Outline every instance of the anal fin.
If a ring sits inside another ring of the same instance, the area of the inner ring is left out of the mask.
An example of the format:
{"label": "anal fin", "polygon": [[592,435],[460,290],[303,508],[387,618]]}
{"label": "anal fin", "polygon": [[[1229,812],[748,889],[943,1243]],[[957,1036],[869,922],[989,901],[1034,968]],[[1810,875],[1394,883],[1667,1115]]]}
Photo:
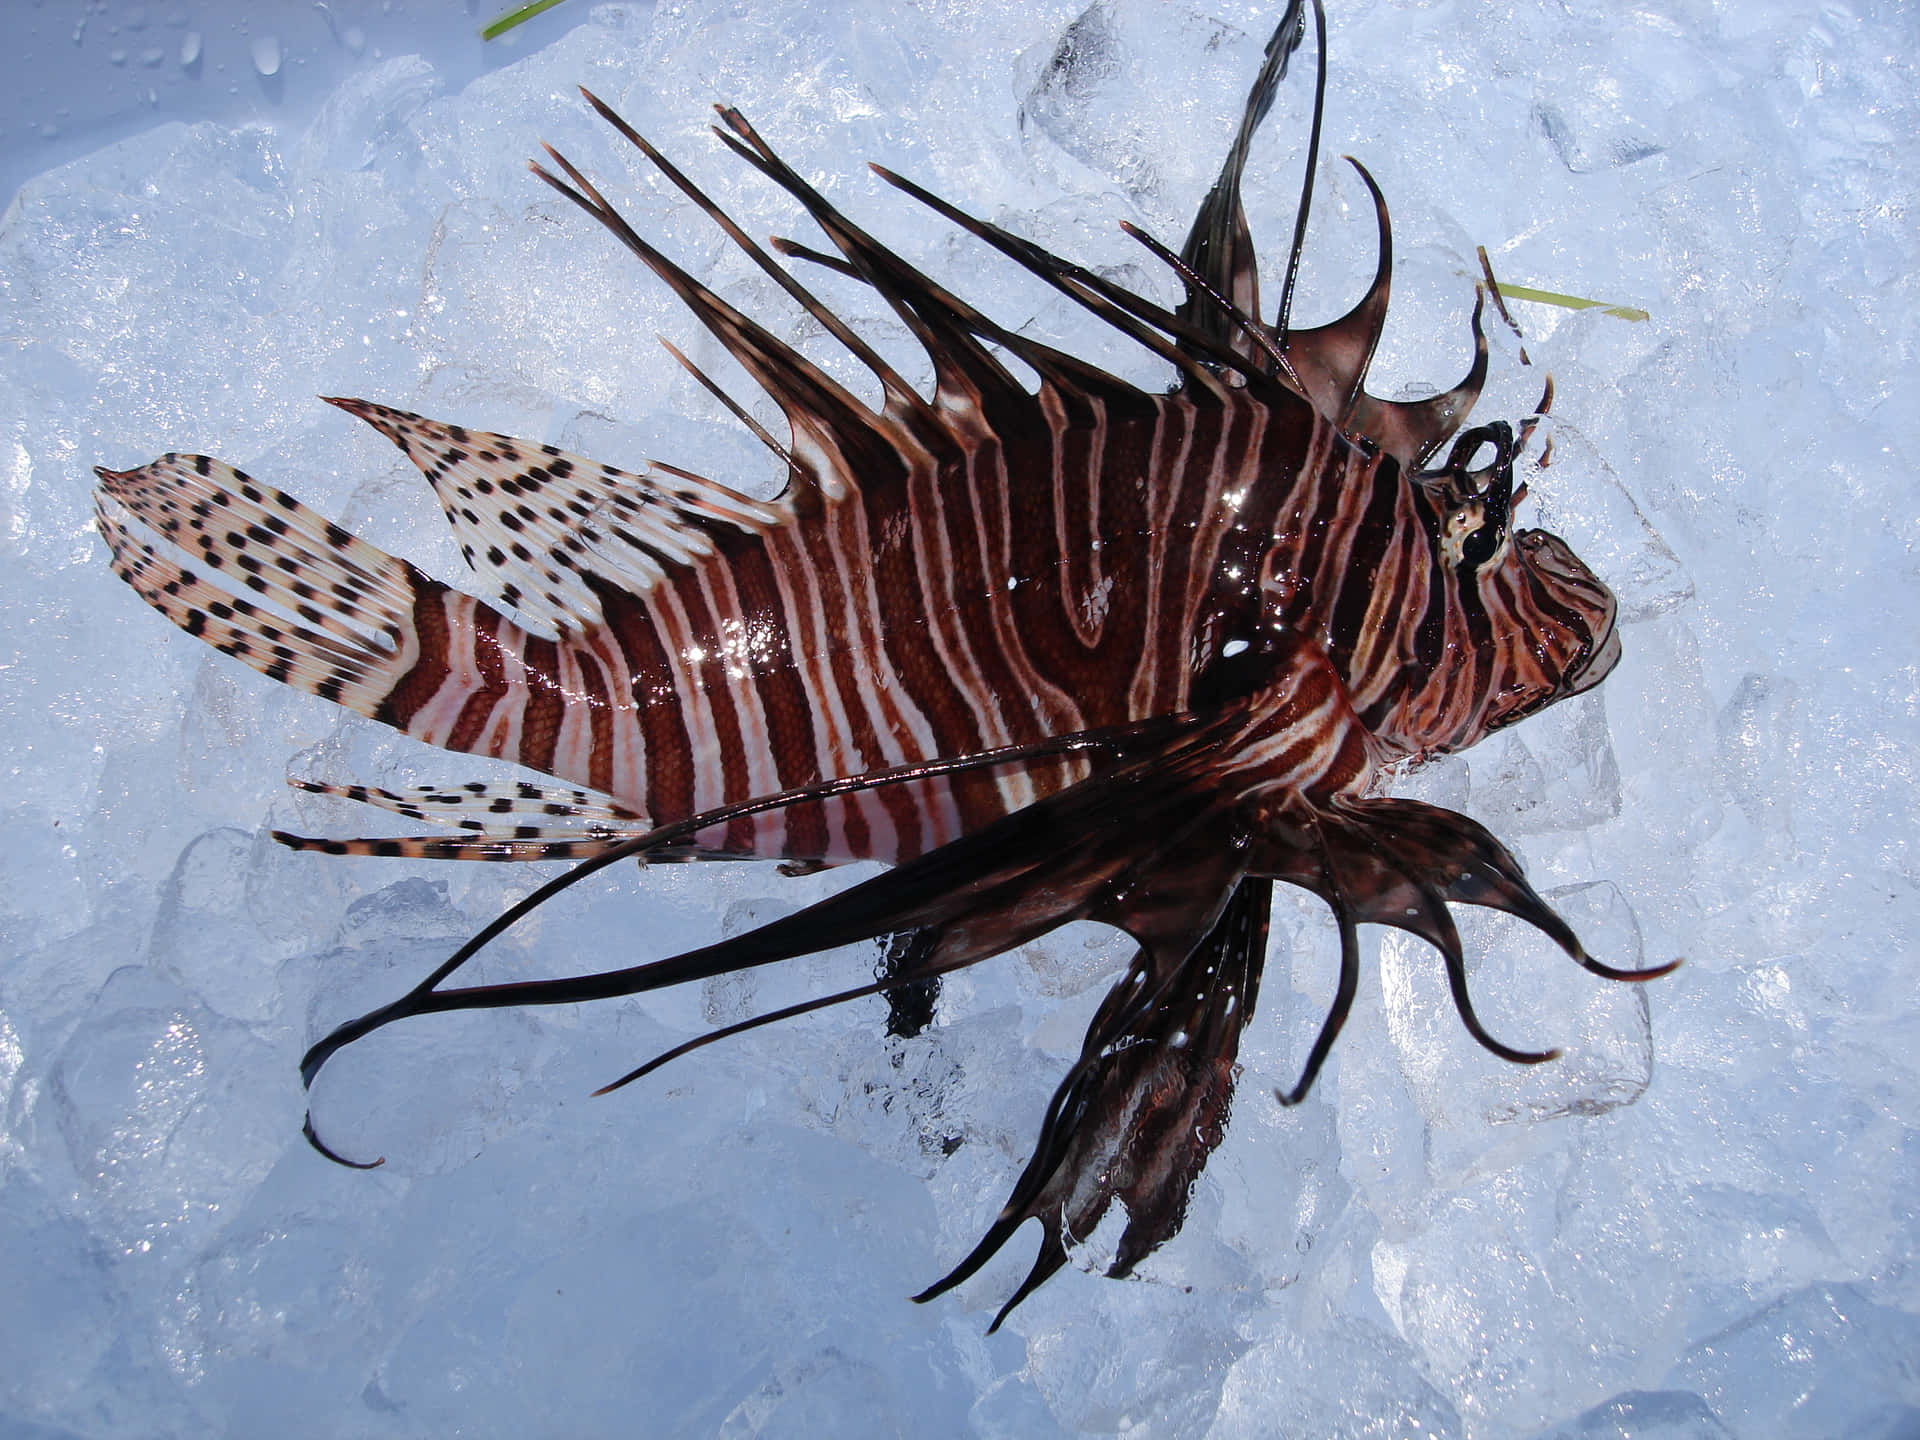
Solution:
{"label": "anal fin", "polygon": [[535,814],[548,827],[566,821],[580,825],[623,826],[635,834],[647,827],[646,815],[607,796],[585,789],[539,785],[523,782],[495,786],[477,782],[456,785],[416,787],[397,792],[366,785],[290,779],[288,783],[299,791],[348,799],[419,821],[479,830],[503,825],[502,816]]}
{"label": "anal fin", "polygon": [[[416,859],[509,862],[589,858],[650,831],[646,816],[610,798],[588,790],[520,783],[493,786],[478,782],[450,787],[416,787],[397,792],[366,785],[289,779],[295,790],[356,801],[419,822],[438,824],[467,832],[458,836],[428,835],[339,839],[272,832],[273,839],[291,849],[326,854]],[[676,859],[680,855],[668,852],[650,859]]]}

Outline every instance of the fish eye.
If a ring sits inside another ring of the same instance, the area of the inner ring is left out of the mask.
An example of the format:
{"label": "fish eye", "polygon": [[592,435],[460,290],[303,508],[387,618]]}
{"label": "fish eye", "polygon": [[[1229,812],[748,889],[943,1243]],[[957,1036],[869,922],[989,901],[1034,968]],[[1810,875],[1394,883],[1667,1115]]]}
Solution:
{"label": "fish eye", "polygon": [[1445,518],[1440,543],[1442,557],[1450,566],[1477,571],[1494,566],[1504,559],[1510,547],[1510,536],[1503,507],[1491,505],[1483,498],[1476,498],[1453,510]]}
{"label": "fish eye", "polygon": [[1441,552],[1446,562],[1453,567],[1477,571],[1495,566],[1504,559],[1510,547],[1510,536],[1503,509],[1477,497],[1447,514],[1441,539]]}
{"label": "fish eye", "polygon": [[1505,554],[1508,547],[1507,531],[1503,525],[1489,524],[1481,527],[1468,536],[1463,546],[1463,561],[1477,570],[1496,563]]}
{"label": "fish eye", "polygon": [[[1440,555],[1449,566],[1475,572],[1498,565],[1510,550],[1509,520],[1514,492],[1512,473],[1514,446],[1510,428],[1498,422],[1469,431],[1457,438],[1446,467],[1428,474],[1458,496],[1464,492],[1468,497],[1444,513],[1439,540]],[[1496,453],[1492,464],[1474,473],[1466,468],[1471,460],[1483,446],[1491,445]]]}

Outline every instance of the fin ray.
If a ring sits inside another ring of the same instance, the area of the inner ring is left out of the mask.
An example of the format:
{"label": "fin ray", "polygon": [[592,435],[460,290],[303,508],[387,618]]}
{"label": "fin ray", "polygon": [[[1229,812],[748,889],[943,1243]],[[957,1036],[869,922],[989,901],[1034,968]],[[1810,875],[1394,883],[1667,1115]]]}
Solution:
{"label": "fin ray", "polygon": [[[247,574],[271,598],[282,599],[289,585],[302,585],[301,613],[318,608],[327,622],[325,632],[291,620],[189,570],[136,534],[108,503],[170,482],[178,456],[132,472],[100,472],[103,489],[96,497],[96,526],[111,551],[114,573],[176,626],[271,678],[376,719],[399,677],[412,665],[411,602],[401,608],[401,596],[437,584],[335,527],[342,542],[323,555],[302,549],[303,560],[295,560],[292,546],[279,553],[292,567],[283,571],[275,564]],[[202,558],[219,573],[232,553],[221,539],[202,551]],[[248,515],[260,507],[223,490],[227,512]],[[250,486],[244,475],[213,461],[206,470]],[[367,553],[380,557],[371,566],[360,563]]]}
{"label": "fin ray", "polygon": [[717,482],[659,464],[639,475],[557,449],[489,432],[473,431],[365,400],[329,396],[327,402],[363,420],[388,437],[427,476],[470,565],[512,606],[545,623],[578,628],[603,619],[602,606],[586,576],[635,592],[651,588],[669,569],[713,552],[715,527],[753,534],[784,522],[785,506],[754,500]]}
{"label": "fin ray", "polygon": [[613,205],[566,158],[548,146],[548,154],[569,178],[564,181],[535,162],[532,172],[591,215],[650,268],[782,408],[792,434],[789,449],[797,461],[788,494],[801,509],[838,500],[858,488],[859,478],[870,470],[858,461],[877,447],[892,449],[899,438],[882,418],[797,351],[717,295],[638,234]]}
{"label": "fin ray", "polygon": [[[1259,284],[1257,259],[1242,201],[1241,184],[1253,137],[1268,113],[1302,35],[1299,24],[1303,0],[1291,0],[1268,43],[1263,66],[1249,92],[1236,136],[1218,175],[1201,204],[1179,255],[1208,288],[1241,314],[1259,316]],[[1216,345],[1228,348],[1256,364],[1262,358],[1256,345],[1200,294],[1190,294],[1178,311],[1180,317],[1204,330]]]}
{"label": "fin ray", "polygon": [[1127,1219],[1107,1274],[1119,1279],[1181,1227],[1193,1182],[1223,1135],[1234,1086],[1239,1036],[1253,1013],[1266,950],[1272,882],[1242,879],[1209,919],[1189,910],[1189,939],[1177,961],[1144,946],[1095,1014],[1079,1059],[1052,1097],[1032,1156],[992,1225],[965,1259],[913,1299],[928,1301],[971,1278],[1029,1218],[1042,1223],[1042,1244],[1030,1272],[996,1315],[989,1332],[1067,1262],[1069,1241],[1091,1235],[1116,1199],[1124,1204]]}
{"label": "fin ray", "polygon": [[542,786],[524,782],[507,785],[490,785],[477,782],[450,787],[421,786],[398,792],[360,784],[345,784],[293,778],[287,783],[303,792],[337,797],[365,804],[418,821],[470,828],[484,828],[501,823],[490,816],[538,814],[548,826],[560,821],[577,821],[585,825],[624,822],[646,826],[646,816],[611,797],[579,788]]}
{"label": "fin ray", "polygon": [[275,842],[291,850],[339,856],[516,863],[559,860],[586,860],[599,857],[645,833],[644,827],[585,838],[577,830],[519,826],[514,830],[454,837],[434,835],[346,838],[308,837],[277,830],[269,832]]}

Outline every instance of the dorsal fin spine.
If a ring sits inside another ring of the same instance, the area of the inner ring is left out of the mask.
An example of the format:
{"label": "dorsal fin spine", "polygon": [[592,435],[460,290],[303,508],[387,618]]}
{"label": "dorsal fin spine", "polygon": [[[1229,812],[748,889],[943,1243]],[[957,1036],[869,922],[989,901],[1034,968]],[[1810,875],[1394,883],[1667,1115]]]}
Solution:
{"label": "dorsal fin spine", "polygon": [[[1198,327],[1083,268],[1060,260],[1035,244],[971,215],[894,172],[873,166],[880,177],[1001,252],[1097,316],[1177,366],[1207,393],[1217,392],[1218,384],[1194,359],[1195,354],[1245,375],[1250,383],[1262,377],[1262,372],[1228,349],[1214,345]],[[1045,362],[1030,358],[1026,349],[1015,350],[1042,372],[1066,362],[1085,367],[1068,355],[1022,340],[1022,345],[1039,351]],[[1198,349],[1183,353],[1115,315],[1133,317]]]}
{"label": "dorsal fin spine", "polygon": [[772,258],[710,197],[610,107],[583,86],[580,91],[593,108],[722,229],[735,244],[880,380],[891,402],[908,403],[921,400],[916,391],[873,348]]}
{"label": "dorsal fin spine", "polygon": [[736,109],[715,107],[725,128],[716,125],[714,133],[736,154],[799,201],[864,281],[877,290],[914,334],[934,363],[938,387],[971,396],[991,389],[1009,393],[1020,389],[1017,379],[977,342],[984,318],[842,215],[822,194],[781,159]]}
{"label": "dorsal fin spine", "polygon": [[[851,487],[854,468],[846,463],[842,441],[880,428],[880,418],[798,352],[733,307],[640,236],[569,161],[548,146],[548,153],[574,183],[567,183],[535,163],[532,171],[599,221],[673,289],[675,293],[781,407],[793,432],[792,453],[803,462],[794,484],[795,502],[804,506],[838,498]],[[813,443],[803,443],[802,434],[809,434]]]}

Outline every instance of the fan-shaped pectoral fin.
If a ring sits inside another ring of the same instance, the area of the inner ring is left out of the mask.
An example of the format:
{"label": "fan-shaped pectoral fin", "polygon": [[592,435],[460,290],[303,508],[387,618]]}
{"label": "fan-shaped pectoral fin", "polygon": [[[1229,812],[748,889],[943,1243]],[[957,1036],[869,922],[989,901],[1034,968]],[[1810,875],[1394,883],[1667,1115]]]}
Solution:
{"label": "fan-shaped pectoral fin", "polygon": [[[994,1223],[961,1264],[914,1299],[929,1301],[976,1273],[1028,1219],[1040,1220],[1043,1239],[1032,1269],[992,1322],[996,1330],[1012,1309],[1066,1264],[1072,1246],[1090,1237],[1117,1201],[1126,1217],[1105,1273],[1120,1278],[1181,1228],[1194,1182],[1223,1135],[1237,1075],[1238,1037],[1253,1012],[1266,945],[1272,890],[1270,881],[1224,877],[1196,853],[1191,863],[1171,867],[1102,917],[1119,922],[1131,913],[1150,937],[1101,1006],[1088,1031],[1080,1058],[1052,1098],[1032,1157]],[[1175,918],[1184,914],[1184,944]]]}
{"label": "fan-shaped pectoral fin", "polygon": [[[619,1089],[687,1053],[733,1035],[863,997],[885,995],[894,1007],[888,1033],[899,1034],[900,1002],[917,993],[930,1001],[941,976],[984,960],[1080,917],[1106,918],[1113,907],[1144,920],[1150,909],[1164,920],[1227,891],[1241,846],[1222,846],[1207,822],[1218,813],[1208,799],[1193,800],[1146,761],[1093,778],[824,902],[714,946],[620,972],[523,985],[521,1003],[547,1003],[658,988],[886,936],[891,941],[886,961],[872,982],[818,997],[705,1033],[658,1055],[595,1093]],[[433,993],[456,998],[450,1009],[497,1002],[498,987]],[[1118,822],[1144,815],[1155,842],[1142,845]],[[1213,869],[1181,863],[1179,855],[1202,853]]]}
{"label": "fan-shaped pectoral fin", "polygon": [[[925,775],[991,761],[995,753],[815,786],[715,811],[629,839],[609,843],[575,870],[527,898],[490,924],[406,995],[335,1030],[310,1049],[301,1067],[308,1087],[333,1054],[396,1020],[448,1011],[573,1003],[646,992],[908,931],[929,931],[896,976],[833,998],[884,992],[978,962],[1133,895],[1138,881],[1217,812],[1209,791],[1195,789],[1193,770],[1218,746],[1215,729],[1180,716],[1109,732],[1086,732],[1085,742],[1113,743],[1126,758],[1101,773],[824,901],[739,936],[662,960],[590,974],[488,985],[441,988],[472,955],[560,888],[623,858],[681,843],[730,818],[855,788],[911,782]],[[1066,738],[1005,752],[1004,763],[1021,763],[1071,747]],[[646,1065],[608,1089],[626,1083],[651,1067]]]}
{"label": "fan-shaped pectoral fin", "polygon": [[1543,932],[1591,973],[1613,980],[1643,981],[1669,973],[1679,962],[1633,971],[1606,965],[1588,955],[1572,931],[1529,884],[1514,857],[1478,823],[1465,816],[1415,800],[1381,798],[1340,798],[1321,808],[1298,804],[1275,811],[1267,831],[1256,840],[1250,871],[1301,886],[1322,897],[1332,909],[1341,934],[1341,976],[1335,1001],[1295,1088],[1278,1096],[1287,1105],[1303,1100],[1324,1062],[1350,1007],[1358,978],[1357,923],[1376,923],[1404,930],[1433,944],[1445,962],[1450,991],[1464,1023],[1477,1042],[1503,1059],[1532,1065],[1556,1058],[1558,1050],[1521,1050],[1496,1040],[1479,1021],[1468,991],[1465,955],[1448,904],[1474,904],[1510,913]]}

